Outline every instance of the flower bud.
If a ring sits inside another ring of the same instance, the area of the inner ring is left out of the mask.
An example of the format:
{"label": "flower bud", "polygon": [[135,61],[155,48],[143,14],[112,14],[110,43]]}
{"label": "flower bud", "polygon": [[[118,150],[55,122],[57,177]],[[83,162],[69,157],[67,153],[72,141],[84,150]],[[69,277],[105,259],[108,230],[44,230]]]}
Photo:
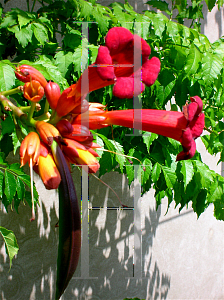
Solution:
{"label": "flower bud", "polygon": [[23,82],[26,83],[26,82],[30,82],[31,80],[35,80],[39,82],[44,88],[47,83],[47,82],[45,78],[38,70],[31,66],[27,65],[22,65],[18,67],[17,66],[15,74],[17,78],[18,79]]}
{"label": "flower bud", "polygon": [[83,142],[87,140],[91,141],[93,140],[93,136],[92,134],[87,127],[80,124],[73,124],[72,126],[71,124],[73,131],[69,133],[64,133],[63,136],[67,138],[75,140],[81,142]]}
{"label": "flower bud", "polygon": [[46,85],[44,89],[47,100],[48,101],[50,106],[52,109],[56,109],[58,101],[59,97],[60,99],[61,94],[59,85],[56,83],[49,81]]}
{"label": "flower bud", "polygon": [[36,124],[36,128],[40,136],[44,143],[45,143],[50,146],[52,143],[54,138],[59,139],[61,138],[60,134],[57,128],[52,125],[52,124],[44,122],[45,121],[37,121]]}
{"label": "flower bud", "polygon": [[89,174],[90,173],[96,173],[100,166],[98,161],[97,160],[89,151],[85,150],[77,149],[79,156],[78,158],[74,158],[74,159],[78,165],[88,165]]}
{"label": "flower bud", "polygon": [[63,119],[59,121],[56,126],[59,131],[62,135],[72,133],[73,129],[73,127],[70,122],[66,119]]}

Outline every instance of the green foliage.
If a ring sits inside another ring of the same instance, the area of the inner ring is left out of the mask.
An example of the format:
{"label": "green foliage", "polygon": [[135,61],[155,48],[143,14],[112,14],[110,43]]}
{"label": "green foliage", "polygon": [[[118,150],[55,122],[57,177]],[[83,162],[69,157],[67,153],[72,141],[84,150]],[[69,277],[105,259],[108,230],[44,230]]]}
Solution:
{"label": "green foliage", "polygon": [[10,269],[11,267],[13,257],[17,254],[19,249],[16,238],[13,232],[12,231],[5,228],[1,226],[0,227],[0,232],[3,238],[5,243],[6,253],[8,254],[10,261]]}
{"label": "green foliage", "polygon": [[[0,199],[4,205],[7,211],[9,206],[13,209],[14,208],[18,213],[18,209],[20,202],[26,200],[31,208],[31,199],[30,192],[25,188],[30,188],[30,176],[26,174],[22,168],[21,168],[19,163],[8,164],[5,160],[5,154],[2,152],[0,152]],[[35,203],[38,203],[38,194],[34,184],[34,195]]]}
{"label": "green foliage", "polygon": [[[35,13],[32,8],[27,11],[23,11],[17,8],[3,14],[0,20],[0,34],[1,38],[0,47],[0,90],[5,91],[14,88],[20,84],[14,75],[15,64],[29,64],[36,67],[48,80],[56,81],[62,90],[77,80],[81,73],[82,62],[91,63],[95,61],[99,44],[103,46],[105,35],[111,27],[122,26],[142,36],[151,47],[152,56],[157,56],[161,61],[161,71],[157,80],[153,86],[146,89],[141,98],[143,108],[165,109],[170,104],[172,110],[181,110],[189,96],[197,95],[203,99],[206,126],[202,140],[208,152],[212,155],[220,155],[220,162],[224,160],[224,112],[223,108],[224,96],[224,39],[222,38],[211,44],[206,36],[200,33],[200,21],[203,17],[202,10],[203,2],[196,0],[191,2],[176,0],[171,5],[164,1],[151,0],[147,2],[149,6],[157,8],[163,12],[146,11],[142,14],[136,13],[129,3],[113,2],[108,8],[96,3],[98,1],[70,0],[66,1],[40,1],[42,7]],[[142,136],[134,136],[131,130],[115,126],[113,131],[109,128],[98,130],[94,134],[97,143],[102,145],[105,151],[99,150],[100,176],[114,170],[126,174],[130,185],[135,177],[135,166],[138,166],[137,176],[141,181],[143,193],[154,187],[158,206],[166,195],[170,202],[174,201],[180,209],[191,203],[198,217],[210,203],[214,203],[214,214],[217,219],[224,220],[224,178],[209,169],[198,153],[189,161],[175,162],[176,156],[181,150],[181,145],[176,141],[153,134],[143,132]],[[29,178],[17,164],[8,165],[1,155],[0,170],[0,195],[5,207],[12,206],[17,210],[20,202],[25,199],[30,203],[29,197],[25,190],[25,185],[30,186]],[[0,147],[6,157],[11,150],[15,153],[20,145],[21,137],[25,136],[28,130],[21,123],[15,124],[10,112],[4,113],[1,124]],[[123,109],[132,108],[132,101],[125,99],[121,101],[112,95],[111,86],[104,89],[92,92],[89,96],[89,101],[103,103],[111,109]],[[18,106],[27,106],[27,102],[19,95],[11,95]],[[222,0],[205,2],[210,10],[218,3],[219,9],[223,4]],[[189,28],[183,25],[187,19],[192,22]],[[42,110],[35,115],[42,114],[45,101],[40,102]],[[162,12],[167,13],[167,17]]]}

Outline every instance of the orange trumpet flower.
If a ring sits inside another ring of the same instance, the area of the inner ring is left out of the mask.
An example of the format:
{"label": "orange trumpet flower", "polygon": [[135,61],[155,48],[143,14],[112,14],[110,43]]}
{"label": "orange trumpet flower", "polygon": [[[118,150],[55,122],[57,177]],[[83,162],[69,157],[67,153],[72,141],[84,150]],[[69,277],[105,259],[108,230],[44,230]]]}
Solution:
{"label": "orange trumpet flower", "polygon": [[[39,157],[38,168],[38,172],[46,188],[46,189],[50,190],[51,189],[57,189],[61,181],[61,177],[53,158],[52,154],[49,153],[45,156],[40,155]],[[41,147],[44,147],[42,144]]]}
{"label": "orange trumpet flower", "polygon": [[37,163],[39,158],[40,152],[40,139],[37,133],[33,132],[30,132],[24,139],[21,144],[20,149],[20,158],[21,166],[23,166],[28,162],[30,165],[30,158],[32,159],[32,163],[33,165]]}
{"label": "orange trumpet flower", "polygon": [[23,94],[26,99],[33,102],[39,102],[42,98],[44,95],[44,89],[41,84],[38,81],[34,80],[29,81],[31,82],[27,82],[25,83],[23,91],[24,91],[24,94]]}

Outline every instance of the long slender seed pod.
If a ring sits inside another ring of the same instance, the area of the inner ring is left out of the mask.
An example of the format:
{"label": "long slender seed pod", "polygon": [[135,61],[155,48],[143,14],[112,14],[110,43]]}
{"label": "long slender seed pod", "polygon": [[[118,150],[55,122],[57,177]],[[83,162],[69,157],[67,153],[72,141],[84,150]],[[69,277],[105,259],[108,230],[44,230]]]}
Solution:
{"label": "long slender seed pod", "polygon": [[62,152],[58,144],[54,140],[51,147],[56,164],[61,176],[61,182],[59,188],[59,244],[58,249],[57,270],[56,293],[56,300],[60,299],[75,271],[78,263],[81,245],[81,219],[75,188],[71,174],[66,161]]}

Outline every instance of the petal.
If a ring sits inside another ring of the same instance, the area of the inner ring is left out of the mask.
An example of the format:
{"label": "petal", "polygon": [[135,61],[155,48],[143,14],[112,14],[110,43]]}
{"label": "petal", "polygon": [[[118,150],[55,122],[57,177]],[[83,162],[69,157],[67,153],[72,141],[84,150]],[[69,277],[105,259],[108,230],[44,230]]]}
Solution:
{"label": "petal", "polygon": [[111,56],[123,50],[127,45],[128,44],[133,41],[133,35],[128,29],[121,27],[112,27],[108,32],[105,38],[105,43],[108,48],[109,48]]}
{"label": "petal", "polygon": [[195,102],[191,102],[190,104],[186,104],[183,108],[183,112],[186,118],[189,122],[191,122],[195,116],[198,109],[198,104]]}
{"label": "petal", "polygon": [[142,69],[142,80],[147,86],[151,86],[156,80],[160,71],[160,67],[161,65],[160,61],[157,57],[153,57],[149,60],[148,60],[143,64]]}
{"label": "petal", "polygon": [[141,78],[139,77],[118,77],[116,83],[113,88],[113,94],[117,97],[122,99],[126,98],[130,99],[138,95],[144,90],[144,86],[141,81]]}
{"label": "petal", "polygon": [[191,129],[189,128],[188,128],[184,131],[183,132],[181,139],[181,143],[185,152],[190,150],[192,141],[193,140],[192,135]]}
{"label": "petal", "polygon": [[191,147],[190,147],[189,151],[184,151],[180,152],[177,156],[176,161],[185,160],[192,158],[195,154],[196,150],[196,144],[194,140],[192,139],[191,143]]}
{"label": "petal", "polygon": [[191,102],[196,102],[198,105],[198,109],[196,113],[198,116],[202,111],[203,107],[203,103],[200,97],[196,96],[192,97],[190,97]]}
{"label": "petal", "polygon": [[[113,64],[111,56],[108,48],[104,46],[100,46],[98,50],[98,53],[95,64],[98,65],[104,65],[102,66],[97,66],[97,71],[102,80],[112,80],[115,78],[114,69],[112,65]],[[108,66],[109,65],[111,66]]]}
{"label": "petal", "polygon": [[193,120],[189,125],[191,129],[193,139],[195,139],[201,135],[203,131],[205,124],[205,117],[204,113],[201,113],[198,117]]}

